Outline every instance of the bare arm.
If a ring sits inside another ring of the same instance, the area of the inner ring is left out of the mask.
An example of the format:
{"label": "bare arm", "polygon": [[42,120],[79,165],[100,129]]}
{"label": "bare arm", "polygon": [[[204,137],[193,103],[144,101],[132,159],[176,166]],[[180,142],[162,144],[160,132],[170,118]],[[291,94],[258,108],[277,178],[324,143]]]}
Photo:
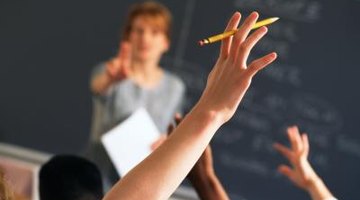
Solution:
{"label": "bare arm", "polygon": [[[114,186],[104,198],[105,200],[126,199],[165,199],[169,197],[189,172],[207,146],[218,128],[232,117],[244,95],[250,85],[252,77],[260,70],[276,59],[276,54],[272,53],[254,61],[249,66],[245,65],[251,49],[266,32],[267,28],[260,28],[248,37],[251,28],[259,16],[257,13],[252,13],[245,21],[241,28],[234,37],[224,40],[222,44],[219,58],[208,78],[206,87],[199,101],[167,140],[148,157],[131,171]],[[227,27],[226,31],[236,29],[240,19],[240,13],[234,14]]]}
{"label": "bare arm", "polygon": [[[212,150],[210,144],[209,144],[199,159],[191,170],[187,176],[191,183],[195,189],[200,199],[205,200],[228,200],[229,198],[226,192],[216,174],[213,165],[213,161]],[[178,112],[175,116],[176,125],[180,124],[182,120],[181,116]],[[174,130],[174,125],[169,126],[168,135]]]}
{"label": "bare arm", "polygon": [[282,145],[278,143],[274,143],[274,148],[279,151],[282,155],[288,159],[292,166],[280,165],[278,169],[280,173],[284,175],[297,186],[307,191],[313,200],[329,200],[334,198],[329,190],[324,183],[311,166],[308,160],[309,148],[309,143],[307,134],[300,135],[298,127],[294,126],[288,128],[287,131],[288,137],[291,144],[291,149]]}
{"label": "bare arm", "polygon": [[96,75],[91,82],[91,91],[95,94],[104,94],[107,90],[112,84],[113,83],[112,79],[111,79],[106,71],[106,69],[99,74]]}

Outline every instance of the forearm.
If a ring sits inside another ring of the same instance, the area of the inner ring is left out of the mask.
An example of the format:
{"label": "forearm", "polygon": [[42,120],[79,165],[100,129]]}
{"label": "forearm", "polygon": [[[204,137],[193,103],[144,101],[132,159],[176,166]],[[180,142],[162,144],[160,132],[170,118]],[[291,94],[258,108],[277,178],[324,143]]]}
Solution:
{"label": "forearm", "polygon": [[107,90],[113,83],[113,82],[109,76],[106,72],[107,71],[104,71],[97,75],[91,82],[91,91],[96,94],[104,94]]}
{"label": "forearm", "polygon": [[215,174],[216,173],[201,173],[197,176],[193,176],[189,178],[198,195],[201,200],[228,200],[229,198],[226,192],[221,183]]}
{"label": "forearm", "polygon": [[189,172],[207,146],[217,129],[221,126],[223,121],[215,114],[200,108],[195,107],[184,119],[180,125],[175,130],[171,136],[164,143],[142,162],[117,183],[105,197],[104,200],[125,199],[164,199],[168,198]]}
{"label": "forearm", "polygon": [[325,184],[321,179],[317,177],[318,178],[314,179],[307,189],[308,192],[312,199],[313,200],[330,200],[334,197]]}

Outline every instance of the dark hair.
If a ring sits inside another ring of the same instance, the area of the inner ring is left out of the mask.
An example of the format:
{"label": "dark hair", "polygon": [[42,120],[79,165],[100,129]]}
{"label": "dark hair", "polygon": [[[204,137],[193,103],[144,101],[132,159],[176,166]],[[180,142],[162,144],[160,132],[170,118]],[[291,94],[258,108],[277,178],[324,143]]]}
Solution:
{"label": "dark hair", "polygon": [[98,200],[103,197],[103,186],[100,172],[96,165],[85,159],[80,157],[69,155],[58,155],[51,159],[41,167],[39,177],[39,184],[40,200],[47,200]]}
{"label": "dark hair", "polygon": [[142,16],[147,18],[151,20],[154,25],[156,24],[161,27],[165,34],[168,40],[170,41],[171,31],[172,21],[172,17],[170,12],[167,7],[161,4],[154,1],[146,1],[144,2],[135,4],[131,7],[126,20],[123,32],[122,39],[126,41],[129,39],[129,35],[132,29],[133,23],[136,18]]}

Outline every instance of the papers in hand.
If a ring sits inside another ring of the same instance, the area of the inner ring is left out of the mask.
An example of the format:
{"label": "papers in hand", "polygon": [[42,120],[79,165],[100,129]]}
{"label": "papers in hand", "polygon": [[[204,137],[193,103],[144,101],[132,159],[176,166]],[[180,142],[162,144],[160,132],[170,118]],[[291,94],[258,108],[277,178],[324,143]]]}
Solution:
{"label": "papers in hand", "polygon": [[160,137],[160,133],[154,123],[147,111],[143,108],[141,108],[136,111],[128,118],[120,124],[106,133],[102,136],[101,140],[111,160],[120,176],[125,176],[126,172],[127,173],[144,159],[151,153],[150,145]]}

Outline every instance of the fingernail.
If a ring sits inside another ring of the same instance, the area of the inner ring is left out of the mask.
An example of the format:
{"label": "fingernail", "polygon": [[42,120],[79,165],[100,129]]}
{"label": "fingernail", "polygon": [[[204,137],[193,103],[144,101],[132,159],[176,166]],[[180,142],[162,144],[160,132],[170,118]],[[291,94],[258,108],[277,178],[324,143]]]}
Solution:
{"label": "fingernail", "polygon": [[257,18],[259,14],[257,13],[259,12],[253,11],[251,14],[254,18],[256,16]]}
{"label": "fingernail", "polygon": [[238,11],[236,11],[233,15],[233,17],[237,17],[237,18],[241,16],[240,12]]}
{"label": "fingernail", "polygon": [[265,26],[261,27],[261,28],[263,32],[267,32],[268,30],[269,29]]}

